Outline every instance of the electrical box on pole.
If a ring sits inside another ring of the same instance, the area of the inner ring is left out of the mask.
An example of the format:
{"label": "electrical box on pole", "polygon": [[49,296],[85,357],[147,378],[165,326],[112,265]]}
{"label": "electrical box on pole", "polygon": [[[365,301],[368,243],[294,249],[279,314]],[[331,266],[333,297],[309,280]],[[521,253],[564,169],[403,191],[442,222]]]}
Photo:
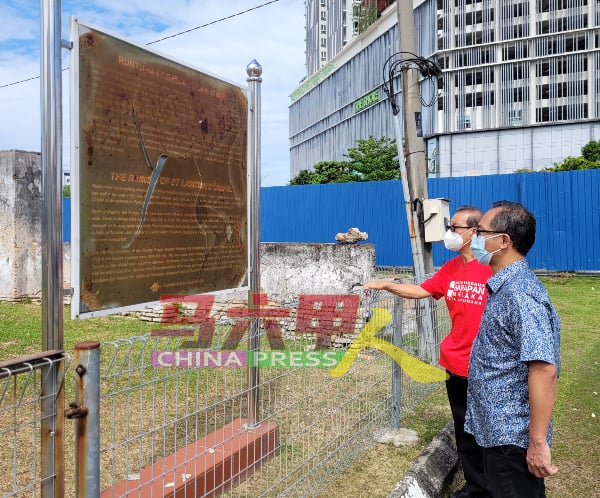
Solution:
{"label": "electrical box on pole", "polygon": [[439,242],[443,241],[447,226],[450,220],[449,205],[449,199],[441,198],[435,199],[424,199],[423,202],[424,228],[424,234],[425,242]]}

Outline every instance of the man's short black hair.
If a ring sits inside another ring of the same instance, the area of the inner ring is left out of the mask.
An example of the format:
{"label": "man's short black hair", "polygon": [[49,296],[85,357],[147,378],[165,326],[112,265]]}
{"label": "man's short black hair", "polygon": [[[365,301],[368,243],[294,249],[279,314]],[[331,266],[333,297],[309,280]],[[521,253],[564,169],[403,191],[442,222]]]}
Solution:
{"label": "man's short black hair", "polygon": [[514,247],[522,256],[526,256],[529,251],[535,242],[536,222],[535,216],[523,206],[519,203],[503,200],[492,203],[492,209],[499,208],[489,225],[493,230],[506,233],[510,236]]}
{"label": "man's short black hair", "polygon": [[455,214],[461,212],[470,212],[471,214],[467,217],[466,222],[467,227],[477,227],[480,220],[483,215],[483,213],[480,209],[473,206],[467,205],[463,205],[455,210]]}

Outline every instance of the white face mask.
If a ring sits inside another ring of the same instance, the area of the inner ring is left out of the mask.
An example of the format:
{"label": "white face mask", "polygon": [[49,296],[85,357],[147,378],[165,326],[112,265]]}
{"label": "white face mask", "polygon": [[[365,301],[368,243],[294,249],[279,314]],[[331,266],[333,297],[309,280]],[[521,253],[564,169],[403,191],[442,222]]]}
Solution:
{"label": "white face mask", "polygon": [[461,235],[456,232],[449,230],[444,234],[444,243],[446,248],[452,251],[459,251],[465,244]]}

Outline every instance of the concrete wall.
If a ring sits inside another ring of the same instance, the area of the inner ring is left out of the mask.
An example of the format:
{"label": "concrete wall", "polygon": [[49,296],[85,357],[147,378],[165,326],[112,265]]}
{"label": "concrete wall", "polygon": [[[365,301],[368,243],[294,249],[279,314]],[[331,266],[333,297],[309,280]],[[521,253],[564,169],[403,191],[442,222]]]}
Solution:
{"label": "concrete wall", "polygon": [[428,140],[428,150],[430,158],[434,149],[436,158],[435,171],[437,177],[476,176],[494,174],[509,174],[522,169],[529,169],[537,171],[547,168],[569,156],[580,157],[582,147],[592,140],[600,140],[600,121],[591,122],[559,124],[479,131],[441,135]]}
{"label": "concrete wall", "polygon": [[362,284],[374,277],[375,261],[375,246],[371,244],[336,244],[314,243],[261,243],[261,286],[263,291],[286,301],[301,294],[347,294],[355,283]]}
{"label": "concrete wall", "polygon": [[17,300],[41,297],[41,170],[39,153],[14,150],[0,151],[0,300]]}
{"label": "concrete wall", "polygon": [[[348,294],[356,283],[363,284],[367,281],[375,278],[375,248],[373,244],[278,243],[261,243],[261,292],[266,293],[269,299],[269,306],[290,308],[290,317],[278,319],[284,338],[292,339],[297,338],[296,327],[298,295],[311,294]],[[234,308],[247,307],[247,292],[238,291],[216,295],[210,314],[220,324],[227,323],[231,324],[233,320],[227,317],[228,310]],[[365,324],[366,312],[359,307],[354,332],[332,337],[332,347],[346,347],[360,331]],[[130,314],[144,321],[161,322],[164,318],[163,303],[157,303]],[[194,312],[194,306],[190,305],[185,313],[191,316]]]}
{"label": "concrete wall", "polygon": [[[0,300],[14,301],[41,298],[41,169],[39,153],[10,150],[0,152]],[[375,248],[372,244],[276,243],[261,243],[261,291],[279,300],[292,301],[300,294],[348,294],[355,284],[362,284],[374,277],[375,259]],[[70,287],[70,244],[64,244],[63,273],[66,287]]]}

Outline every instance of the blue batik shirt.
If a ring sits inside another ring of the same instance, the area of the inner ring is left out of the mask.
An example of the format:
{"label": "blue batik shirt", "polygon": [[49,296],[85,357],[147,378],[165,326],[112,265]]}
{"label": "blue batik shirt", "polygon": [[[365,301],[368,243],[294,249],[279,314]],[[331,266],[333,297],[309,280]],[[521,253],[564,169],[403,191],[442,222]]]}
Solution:
{"label": "blue batik shirt", "polygon": [[[545,288],[529,268],[526,260],[522,259],[502,269],[487,281],[488,298],[478,334],[474,341],[470,357],[469,370],[467,412],[465,430],[473,435],[480,446],[488,447],[512,444],[528,449],[530,412],[528,386],[528,362],[537,360],[553,364],[560,370],[560,320]],[[552,423],[547,434],[548,444],[552,439]]]}

